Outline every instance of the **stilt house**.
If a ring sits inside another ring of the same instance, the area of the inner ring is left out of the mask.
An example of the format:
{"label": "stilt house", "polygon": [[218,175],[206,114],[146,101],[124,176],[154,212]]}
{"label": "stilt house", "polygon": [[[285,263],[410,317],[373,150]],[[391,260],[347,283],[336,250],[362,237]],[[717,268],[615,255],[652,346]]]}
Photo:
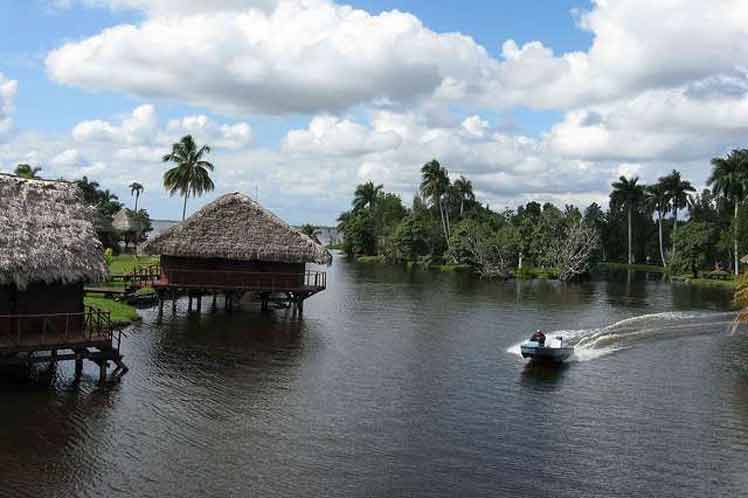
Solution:
{"label": "stilt house", "polygon": [[146,243],[142,248],[145,253],[160,256],[160,278],[153,286],[163,294],[174,293],[186,293],[197,296],[220,293],[230,296],[253,292],[266,307],[269,300],[301,308],[305,299],[326,288],[326,274],[321,271],[307,270],[306,263],[331,264],[331,254],[318,243],[290,226],[251,198],[240,193],[225,194],[201,209],[186,220],[168,229]]}
{"label": "stilt house", "polygon": [[94,210],[83,205],[78,188],[71,183],[63,182],[25,179],[14,176],[0,174],[0,356],[19,352],[52,351],[92,346],[111,349],[112,330],[107,326],[108,316],[94,309],[86,309],[84,305],[84,283],[102,280],[108,275],[101,244],[96,235],[94,224]]}

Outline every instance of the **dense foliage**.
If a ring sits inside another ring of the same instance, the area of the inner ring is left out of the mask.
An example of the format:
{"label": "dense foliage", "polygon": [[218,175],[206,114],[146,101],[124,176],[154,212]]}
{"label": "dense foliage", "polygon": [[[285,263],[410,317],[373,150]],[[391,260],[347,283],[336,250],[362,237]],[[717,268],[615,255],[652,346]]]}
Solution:
{"label": "dense foliage", "polygon": [[558,207],[550,203],[529,202],[517,208],[496,212],[477,201],[471,180],[461,176],[453,182],[447,169],[434,159],[421,168],[422,181],[410,206],[404,205],[400,197],[371,182],[356,187],[352,208],[338,216],[338,228],[344,237],[344,250],[351,256],[377,256],[392,262],[438,263],[466,265],[482,276],[490,277],[518,275],[536,268],[547,269],[565,280],[584,274],[596,261],[659,264],[678,274],[696,274],[702,270],[716,268],[736,270],[741,250],[748,253],[748,210],[744,202],[748,193],[748,150],[741,149],[712,161],[713,170],[708,182],[709,188],[697,193],[691,183],[674,170],[650,185],[641,184],[638,177],[623,177],[613,183],[607,210],[594,202],[583,210],[573,205]]}

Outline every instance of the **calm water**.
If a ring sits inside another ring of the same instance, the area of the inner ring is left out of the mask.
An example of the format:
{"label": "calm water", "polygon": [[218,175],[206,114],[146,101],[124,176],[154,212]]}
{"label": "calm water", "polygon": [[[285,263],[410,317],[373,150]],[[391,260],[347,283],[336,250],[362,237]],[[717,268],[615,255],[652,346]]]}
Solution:
{"label": "calm water", "polygon": [[[204,312],[202,316],[171,315],[168,306],[161,326],[148,310],[143,324],[132,329],[124,349],[131,371],[119,385],[99,388],[93,368],[76,389],[68,366],[57,371],[52,388],[3,386],[0,420],[0,496],[287,497],[424,497],[725,497],[748,496],[748,334],[727,336],[730,294],[679,287],[637,277],[564,286],[546,282],[481,282],[462,276],[355,265],[339,259],[330,271],[330,290],[308,301],[304,322],[293,321],[280,312],[263,317],[249,305],[234,314]],[[538,327],[572,338],[578,345],[578,358],[561,370],[529,368],[516,353],[516,344]]]}

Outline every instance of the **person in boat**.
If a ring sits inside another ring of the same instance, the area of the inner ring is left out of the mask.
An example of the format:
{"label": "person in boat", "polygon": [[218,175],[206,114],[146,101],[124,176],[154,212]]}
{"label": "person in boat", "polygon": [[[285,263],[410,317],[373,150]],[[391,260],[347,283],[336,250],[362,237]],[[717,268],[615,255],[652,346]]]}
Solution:
{"label": "person in boat", "polygon": [[539,329],[532,335],[530,340],[536,342],[542,347],[544,347],[546,337],[542,330]]}

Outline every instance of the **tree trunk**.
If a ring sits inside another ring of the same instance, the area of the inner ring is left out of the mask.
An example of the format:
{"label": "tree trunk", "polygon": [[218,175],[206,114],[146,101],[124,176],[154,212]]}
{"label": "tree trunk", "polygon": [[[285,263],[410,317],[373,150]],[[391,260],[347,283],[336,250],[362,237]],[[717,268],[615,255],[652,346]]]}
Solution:
{"label": "tree trunk", "polygon": [[449,247],[449,240],[446,223],[444,215],[443,207],[441,201],[441,197],[439,196],[435,199],[439,209],[441,221],[442,226],[445,237],[445,240],[447,244],[448,249]]}
{"label": "tree trunk", "polygon": [[735,272],[736,278],[739,274],[739,268],[738,235],[738,224],[739,204],[736,198],[735,204],[734,219],[734,250]]}
{"label": "tree trunk", "polygon": [[184,197],[183,212],[182,217],[182,221],[186,220],[185,219],[186,213],[187,199],[188,201],[189,192],[186,192]]}
{"label": "tree trunk", "polygon": [[667,265],[664,253],[663,240],[663,233],[662,216],[662,212],[658,209],[658,214],[659,236],[659,246],[662,264],[664,268]]}
{"label": "tree trunk", "polygon": [[674,206],[674,221],[672,237],[672,244],[673,248],[672,250],[671,259],[674,258],[676,254],[675,245],[677,231],[678,215],[678,210],[676,206]]}
{"label": "tree trunk", "polygon": [[628,263],[629,265],[633,264],[632,249],[632,211],[630,205],[627,209],[628,233]]}
{"label": "tree trunk", "polygon": [[464,210],[464,198],[461,198],[460,203],[460,218],[464,217],[463,216]]}
{"label": "tree trunk", "polygon": [[139,195],[140,195],[138,191],[136,191],[135,209],[134,210],[137,214],[138,209],[138,207]]}

